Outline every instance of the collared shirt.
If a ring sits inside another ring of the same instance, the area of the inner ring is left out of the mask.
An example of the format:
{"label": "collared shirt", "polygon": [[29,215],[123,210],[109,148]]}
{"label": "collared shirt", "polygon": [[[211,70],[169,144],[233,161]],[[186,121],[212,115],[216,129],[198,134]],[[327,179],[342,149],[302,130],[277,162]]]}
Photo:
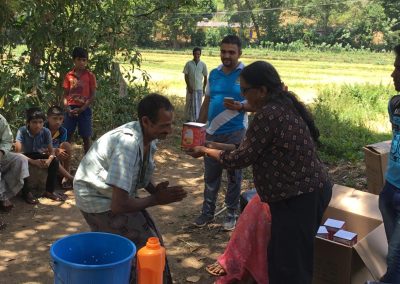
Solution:
{"label": "collared shirt", "polygon": [[111,210],[111,204],[113,187],[119,188],[127,192],[130,197],[135,197],[137,189],[146,187],[149,183],[155,167],[153,157],[156,150],[156,141],[151,142],[149,154],[146,161],[144,160],[143,137],[141,127],[139,122],[134,121],[121,126],[105,134],[96,141],[82,160],[79,166],[74,179],[74,191],[76,199],[76,204],[80,210],[89,213],[99,213]]}
{"label": "collared shirt", "polygon": [[0,116],[0,151],[3,151],[5,155],[6,154],[9,152],[12,146],[13,138],[11,130],[8,123],[5,118],[1,115]]}
{"label": "collared shirt", "polygon": [[392,139],[391,148],[388,159],[388,164],[385,176],[386,180],[393,185],[398,188],[400,188],[400,93],[399,95],[393,96],[390,100],[388,106],[388,110],[390,121],[392,125],[392,135],[393,135]]}
{"label": "collared shirt", "polygon": [[48,146],[52,144],[51,133],[48,129],[43,127],[40,131],[39,133],[34,136],[30,133],[28,128],[26,127],[28,126],[24,126],[19,128],[16,137],[16,141],[20,142],[22,146],[22,152],[24,153],[28,153],[37,152],[42,153],[48,149]]}
{"label": "collared shirt", "polygon": [[203,78],[208,75],[207,67],[205,63],[202,61],[200,61],[196,64],[195,60],[189,60],[185,65],[183,72],[186,75],[188,75],[190,84],[193,88],[193,90],[203,90]]}
{"label": "collared shirt", "polygon": [[220,158],[223,165],[228,168],[233,169],[243,168],[252,165],[255,186],[259,195],[263,202],[274,202],[322,189],[330,182],[328,177],[327,170],[318,157],[314,142],[306,123],[293,107],[274,102],[268,104],[256,113],[239,148],[231,152],[226,151],[222,153]]}
{"label": "collared shirt", "polygon": [[63,88],[68,91],[67,102],[68,106],[80,106],[84,105],[86,101],[90,98],[92,94],[95,90],[97,86],[95,75],[91,72],[87,70],[83,70],[79,77],[76,74],[74,69],[69,72],[65,76],[63,84]]}
{"label": "collared shirt", "polygon": [[[51,134],[52,138],[52,144],[53,148],[59,148],[61,144],[62,143],[67,141],[67,129],[61,126],[54,134]],[[49,129],[51,133],[51,131],[49,128],[48,122],[46,122],[44,126],[45,127]]]}
{"label": "collared shirt", "polygon": [[241,96],[239,76],[244,66],[240,61],[235,70],[227,74],[224,73],[222,69],[223,65],[220,65],[218,68],[211,70],[207,86],[206,95],[210,96],[210,102],[208,112],[208,122],[207,133],[211,135],[216,134],[224,134],[237,131],[247,127],[247,113],[228,109],[224,107],[223,102],[225,97],[231,97],[236,101],[241,101],[245,98]]}

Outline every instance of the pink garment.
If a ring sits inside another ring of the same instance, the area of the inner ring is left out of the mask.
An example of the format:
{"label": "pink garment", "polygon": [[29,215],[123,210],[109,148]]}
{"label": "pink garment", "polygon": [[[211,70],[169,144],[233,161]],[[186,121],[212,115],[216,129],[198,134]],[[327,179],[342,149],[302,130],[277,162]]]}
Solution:
{"label": "pink garment", "polygon": [[270,239],[271,223],[271,216],[268,204],[261,202],[260,197],[256,195],[250,201],[240,216],[235,229],[227,246],[224,253],[217,260],[227,273],[227,275],[219,277],[215,283],[220,284],[232,283],[235,280],[241,280],[246,273],[247,270],[258,284],[269,284],[267,258],[267,247]]}

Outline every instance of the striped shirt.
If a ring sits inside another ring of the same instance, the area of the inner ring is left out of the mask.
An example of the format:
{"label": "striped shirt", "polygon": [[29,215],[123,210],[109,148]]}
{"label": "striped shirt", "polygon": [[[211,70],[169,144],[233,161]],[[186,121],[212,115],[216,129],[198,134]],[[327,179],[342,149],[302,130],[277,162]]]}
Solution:
{"label": "striped shirt", "polygon": [[155,167],[153,157],[156,150],[156,141],[152,141],[151,145],[148,160],[144,162],[143,151],[143,136],[140,124],[135,121],[121,126],[105,134],[96,141],[82,160],[75,176],[74,183],[74,189],[77,207],[81,210],[88,213],[99,213],[109,211],[111,207],[111,203],[113,187],[116,187],[126,191],[130,197],[135,197],[137,189],[146,187],[149,183]]}

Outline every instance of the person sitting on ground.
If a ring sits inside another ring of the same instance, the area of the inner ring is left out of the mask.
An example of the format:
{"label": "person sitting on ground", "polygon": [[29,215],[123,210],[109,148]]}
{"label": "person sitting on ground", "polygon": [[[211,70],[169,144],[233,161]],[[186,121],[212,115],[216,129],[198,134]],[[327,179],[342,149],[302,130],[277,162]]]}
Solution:
{"label": "person sitting on ground", "polygon": [[[64,201],[67,197],[63,194],[59,194],[55,192],[55,188],[57,179],[57,174],[59,166],[59,160],[55,157],[52,145],[51,132],[46,128],[44,128],[45,115],[38,107],[32,107],[26,111],[26,126],[20,127],[17,133],[15,147],[15,151],[26,156],[30,165],[43,169],[47,168],[48,173],[46,183],[46,188],[43,197],[45,197],[57,201]],[[27,184],[27,179],[25,179],[22,194],[25,201],[30,204],[37,204],[38,200],[33,195],[30,191]]]}
{"label": "person sitting on ground", "polygon": [[53,106],[48,109],[47,114],[47,120],[44,126],[50,130],[52,139],[52,145],[55,152],[55,156],[59,159],[60,163],[59,168],[59,172],[63,178],[61,184],[63,189],[73,188],[72,187],[73,176],[70,173],[70,164],[72,152],[71,144],[67,142],[67,131],[62,125],[64,118],[64,112],[62,108],[58,106]]}
{"label": "person sitting on ground", "polygon": [[[24,184],[24,179],[29,176],[28,161],[23,155],[10,152],[12,147],[13,139],[11,130],[7,121],[1,114],[0,117],[0,209],[7,212],[12,209],[13,205],[9,200],[13,197],[20,191]],[[0,229],[5,228],[5,223],[0,220]]]}

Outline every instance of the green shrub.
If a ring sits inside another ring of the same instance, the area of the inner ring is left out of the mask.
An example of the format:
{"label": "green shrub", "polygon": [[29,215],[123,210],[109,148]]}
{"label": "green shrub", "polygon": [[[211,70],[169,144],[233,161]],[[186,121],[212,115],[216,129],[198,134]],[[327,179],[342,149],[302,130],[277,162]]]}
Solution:
{"label": "green shrub", "polygon": [[327,89],[320,91],[317,101],[313,107],[313,111],[316,123],[321,133],[320,139],[321,143],[320,151],[323,159],[328,161],[347,160],[353,161],[363,158],[362,147],[369,144],[389,139],[391,136],[387,113],[387,106],[389,98],[395,93],[392,87],[377,85],[345,85],[338,87],[333,86]]}

